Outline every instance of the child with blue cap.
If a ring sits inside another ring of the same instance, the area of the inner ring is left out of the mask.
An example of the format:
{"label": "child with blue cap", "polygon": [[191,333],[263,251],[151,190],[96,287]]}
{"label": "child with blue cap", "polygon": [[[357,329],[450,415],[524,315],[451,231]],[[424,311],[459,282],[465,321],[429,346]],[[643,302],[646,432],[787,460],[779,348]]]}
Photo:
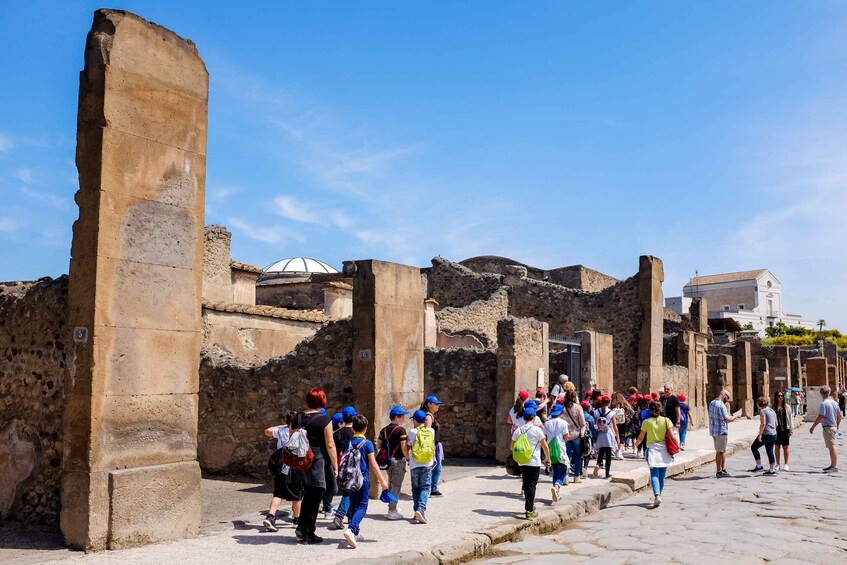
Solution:
{"label": "child with blue cap", "polygon": [[[550,464],[550,455],[544,431],[538,426],[533,423],[537,415],[536,408],[524,406],[523,419],[527,422],[512,433],[510,449],[516,462],[521,466],[522,489],[524,494],[525,503],[526,519],[531,521],[537,519],[537,512],[535,508],[535,500],[536,490],[541,468]],[[546,458],[542,464],[541,454],[542,450]],[[520,451],[515,449],[516,445],[520,447]]]}
{"label": "child with blue cap", "polygon": [[414,518],[419,524],[427,524],[426,512],[427,504],[432,487],[432,473],[436,460],[436,447],[434,430],[427,425],[428,419],[427,413],[420,409],[415,411],[412,417],[415,426],[409,430],[407,443],[410,455],[410,465]]}
{"label": "child with blue cap", "polygon": [[[352,406],[348,405],[343,407],[340,413],[342,417],[342,422],[340,426],[333,434],[333,440],[335,444],[339,462],[343,454],[343,448],[352,439],[354,434],[352,426],[353,419],[357,414],[356,409]],[[349,507],[349,497],[346,493],[342,492],[342,497],[333,517],[332,503],[333,493],[327,491],[324,495],[323,503],[324,509],[324,519],[332,518],[335,529],[343,529],[343,519],[347,515]]]}
{"label": "child with blue cap", "polygon": [[[370,485],[370,472],[376,477],[382,489],[387,491],[388,485],[380,472],[375,459],[375,449],[373,443],[365,437],[368,426],[368,419],[363,415],[356,415],[352,422],[353,438],[343,447],[355,456],[355,450],[359,450],[361,457],[359,461],[359,469],[361,473],[361,486],[356,490],[347,491],[346,494],[349,498],[349,523],[348,528],[344,530],[343,535],[349,547],[356,548],[359,540],[361,542],[360,525],[367,512],[368,508]],[[345,467],[343,461],[338,472],[340,478]],[[353,461],[347,456],[345,461]]]}
{"label": "child with blue cap", "polygon": [[377,456],[377,462],[381,468],[387,470],[390,494],[394,495],[394,499],[386,501],[389,505],[387,519],[392,520],[399,520],[404,518],[398,509],[397,499],[399,499],[401,488],[406,472],[407,463],[409,456],[407,441],[407,433],[404,425],[407,412],[402,406],[393,406],[389,412],[390,423],[379,432],[376,442]]}
{"label": "child with blue cap", "polygon": [[426,398],[422,404],[421,409],[425,413],[427,427],[433,430],[436,449],[435,463],[432,469],[431,486],[430,496],[443,496],[438,485],[442,470],[442,462],[444,458],[443,447],[440,440],[440,432],[441,426],[438,422],[435,416],[439,409],[442,403],[435,395],[431,395]]}

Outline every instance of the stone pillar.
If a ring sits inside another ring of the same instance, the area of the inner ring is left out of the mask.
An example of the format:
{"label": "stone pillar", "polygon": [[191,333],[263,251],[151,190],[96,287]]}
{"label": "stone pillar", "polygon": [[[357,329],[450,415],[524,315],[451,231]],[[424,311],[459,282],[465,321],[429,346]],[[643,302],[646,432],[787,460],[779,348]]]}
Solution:
{"label": "stone pillar", "polygon": [[820,387],[828,384],[828,374],[826,358],[824,357],[815,357],[807,359],[806,364],[807,386],[812,387]]}
{"label": "stone pillar", "polygon": [[791,370],[790,365],[789,351],[788,347],[782,346],[775,346],[770,349],[768,356],[769,360],[769,389],[772,393],[778,390],[785,390],[790,386],[790,374]]}
{"label": "stone pillar", "polygon": [[435,309],[438,305],[438,303],[435,299],[429,298],[424,301],[425,313],[425,334],[424,343],[425,347],[429,347],[433,348],[437,346],[438,334],[437,319],[436,321]]}
{"label": "stone pillar", "polygon": [[752,385],[751,349],[749,341],[738,341],[735,345],[734,369],[733,380],[732,399],[731,403],[733,411],[741,409],[744,416],[752,417],[754,413],[754,407]]}
{"label": "stone pillar", "polygon": [[331,282],[323,285],[324,299],[324,314],[330,318],[337,319],[348,318],[352,316],[353,310],[353,294],[352,287],[344,283],[336,282]]}
{"label": "stone pillar", "polygon": [[643,314],[643,318],[639,335],[639,342],[637,366],[637,385],[639,390],[648,391],[656,390],[661,386],[663,377],[663,343],[664,305],[662,285],[664,279],[663,266],[661,259],[650,256],[640,256],[638,283],[639,300]]}
{"label": "stone pillar", "polygon": [[806,411],[804,417],[804,421],[811,422],[817,418],[823,398],[820,392],[821,386],[819,385],[811,385],[811,384],[805,387],[806,401]]}
{"label": "stone pillar", "polygon": [[613,335],[586,330],[576,332],[575,337],[581,341],[580,351],[582,360],[582,376],[576,375],[572,376],[572,381],[581,378],[581,385],[579,389],[584,391],[592,388],[596,388],[610,392],[615,390],[613,368],[614,360]]}
{"label": "stone pillar", "polygon": [[691,321],[695,331],[704,334],[709,334],[708,317],[708,306],[706,298],[694,298],[689,309]]}
{"label": "stone pillar", "polygon": [[496,459],[502,463],[508,457],[511,434],[511,426],[505,423],[505,416],[513,405],[518,392],[523,389],[534,392],[538,384],[538,370],[543,368],[546,375],[549,365],[549,353],[548,349],[549,331],[547,323],[537,321],[533,319],[508,317],[498,322],[497,376],[495,413],[496,439]]}
{"label": "stone pillar", "polygon": [[202,295],[203,299],[210,302],[233,303],[233,296],[231,274],[231,234],[225,227],[217,225],[211,225],[204,228],[204,249]]}
{"label": "stone pillar", "polygon": [[389,423],[389,411],[392,405],[401,405],[410,410],[417,409],[425,396],[424,385],[424,299],[420,271],[415,267],[374,260],[356,261],[353,288],[353,387],[357,410],[369,419],[371,435]]}
{"label": "stone pillar", "polygon": [[73,347],[68,353],[64,426],[61,528],[67,544],[87,550],[125,547],[197,534],[200,521],[200,471],[197,461],[198,376],[201,333],[201,308],[208,75],[193,43],[125,11],[97,10],[88,36],[80,87],[76,160],[81,184],[76,199],[81,214],[74,224],[69,286],[69,325],[73,330]]}

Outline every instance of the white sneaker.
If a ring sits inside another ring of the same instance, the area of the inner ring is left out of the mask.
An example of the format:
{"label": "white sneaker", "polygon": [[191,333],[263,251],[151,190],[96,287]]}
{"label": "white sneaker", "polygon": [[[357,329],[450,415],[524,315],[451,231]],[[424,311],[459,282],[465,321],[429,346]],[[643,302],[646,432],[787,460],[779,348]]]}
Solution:
{"label": "white sneaker", "polygon": [[655,495],[654,498],[654,502],[653,506],[654,508],[659,507],[662,501],[660,495]]}
{"label": "white sneaker", "polygon": [[343,535],[349,547],[356,549],[357,543],[362,537],[356,535],[348,528],[344,530]]}
{"label": "white sneaker", "polygon": [[427,522],[425,515],[425,511],[417,510],[419,511],[415,511],[414,518],[418,523],[422,524],[426,524]]}
{"label": "white sneaker", "polygon": [[790,471],[789,465],[787,464],[785,464],[781,466],[781,470],[784,471]]}
{"label": "white sneaker", "polygon": [[394,510],[396,511],[389,511],[387,515],[387,519],[390,520],[402,520],[403,518],[402,514],[398,511]]}
{"label": "white sneaker", "polygon": [[559,499],[559,490],[558,485],[554,485],[551,489],[551,493],[553,502],[557,502]]}
{"label": "white sneaker", "polygon": [[579,476],[575,476],[573,479],[573,483],[581,483],[581,480]]}

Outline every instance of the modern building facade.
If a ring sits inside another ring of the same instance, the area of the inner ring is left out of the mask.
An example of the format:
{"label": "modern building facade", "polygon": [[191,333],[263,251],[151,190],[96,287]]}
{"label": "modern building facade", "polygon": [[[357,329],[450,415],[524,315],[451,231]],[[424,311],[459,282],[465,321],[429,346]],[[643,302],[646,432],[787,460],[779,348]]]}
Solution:
{"label": "modern building facade", "polygon": [[754,330],[764,337],[766,327],[775,325],[781,322],[787,325],[815,329],[814,321],[805,320],[799,315],[785,313],[783,309],[781,283],[767,268],[747,271],[693,277],[683,288],[683,296],[667,298],[665,306],[679,314],[687,314],[691,300],[695,298],[707,299],[709,320],[732,318],[742,326],[752,324]]}

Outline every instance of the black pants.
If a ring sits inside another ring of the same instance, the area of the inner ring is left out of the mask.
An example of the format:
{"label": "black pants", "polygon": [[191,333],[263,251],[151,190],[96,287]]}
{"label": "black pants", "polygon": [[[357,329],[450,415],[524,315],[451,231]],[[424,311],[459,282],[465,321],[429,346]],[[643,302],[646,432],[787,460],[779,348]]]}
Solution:
{"label": "black pants", "polygon": [[316,522],[325,489],[308,485],[304,485],[304,496],[302,502],[299,523],[299,528],[304,535],[314,535],[316,528]]}
{"label": "black pants", "polygon": [[524,493],[525,501],[525,510],[528,512],[534,511],[535,507],[536,487],[538,483],[541,467],[523,466],[521,467],[522,489]]}
{"label": "black pants", "polygon": [[605,473],[607,477],[610,475],[611,460],[612,454],[612,447],[602,447],[598,449],[598,457],[597,464],[598,468],[602,466],[605,457]]}
{"label": "black pants", "polygon": [[762,435],[762,441],[760,442],[757,438],[750,447],[756,461],[761,461],[759,449],[764,445],[770,466],[771,465],[775,464],[774,444],[776,440],[776,435]]}

